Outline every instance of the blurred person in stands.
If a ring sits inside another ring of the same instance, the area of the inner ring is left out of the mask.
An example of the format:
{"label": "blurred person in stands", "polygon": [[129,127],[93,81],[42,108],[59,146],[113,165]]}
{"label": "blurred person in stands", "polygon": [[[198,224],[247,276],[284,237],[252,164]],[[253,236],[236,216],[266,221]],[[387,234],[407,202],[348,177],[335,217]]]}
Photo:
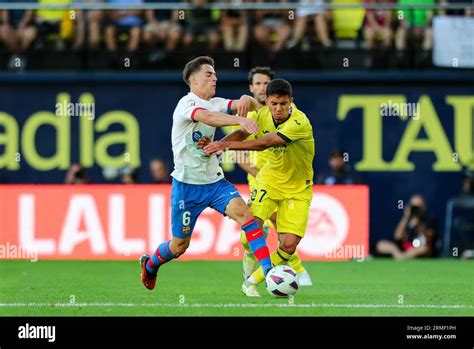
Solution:
{"label": "blurred person in stands", "polygon": [[[95,50],[99,49],[99,47],[101,40],[101,29],[103,25],[104,20],[106,17],[106,12],[103,10],[88,10],[85,15],[87,21],[88,43],[90,49]],[[87,0],[87,2],[94,3],[99,3],[106,1],[98,0]]]}
{"label": "blurred person in stands", "polygon": [[[383,9],[372,9],[368,8],[366,11],[366,16],[364,26],[364,36],[367,50],[371,50],[375,48],[376,41],[380,39],[382,43],[382,47],[387,49],[392,47],[393,34],[391,24],[392,13],[391,10]],[[367,5],[374,5],[390,3],[392,1],[382,0],[366,0],[363,2]]]}
{"label": "blurred person in stands", "polygon": [[89,178],[85,170],[80,164],[76,163],[72,164],[68,171],[66,175],[65,182],[65,184],[89,184],[90,182]]}
{"label": "blurred person in stands", "polygon": [[[303,38],[307,29],[307,24],[312,21],[314,25],[314,29],[318,39],[323,47],[326,48],[330,47],[332,43],[329,37],[329,32],[328,23],[330,16],[330,12],[321,7],[313,9],[307,8],[299,8],[296,12],[296,20],[294,26],[293,35],[291,39],[287,44],[287,48],[291,49],[299,44]],[[322,0],[299,0],[299,3],[308,5],[311,4],[315,6],[321,5],[326,1]]]}
{"label": "blurred person in stands", "polygon": [[150,172],[153,179],[153,183],[158,184],[170,184],[171,182],[170,174],[168,168],[168,167],[165,162],[161,159],[157,158],[150,160]]}
{"label": "blurred person in stands", "polygon": [[120,170],[120,178],[122,183],[125,184],[137,184],[138,182],[138,170],[136,169],[126,167]]}
{"label": "blurred person in stands", "polygon": [[[105,41],[107,49],[109,53],[110,65],[115,66],[118,62],[118,36],[123,34],[128,35],[127,49],[131,65],[135,64],[134,54],[138,50],[142,31],[142,27],[144,23],[143,17],[144,13],[143,10],[112,10],[108,15],[106,28],[105,29]],[[123,5],[142,4],[143,0],[108,0],[108,2],[112,4]]]}
{"label": "blurred person in stands", "polygon": [[[253,33],[256,41],[263,47],[273,52],[278,52],[284,48],[291,35],[291,28],[289,21],[288,10],[269,9],[267,10],[258,10],[254,12],[254,18],[255,24],[253,28]],[[285,0],[275,1],[271,0],[273,2],[287,3],[289,1]],[[265,0],[258,0],[255,2],[265,2]]]}
{"label": "blurred person in stands", "polygon": [[[432,49],[432,28],[431,26],[433,14],[432,10],[428,9],[414,9],[404,8],[403,5],[419,4],[419,0],[397,0],[400,7],[398,18],[399,22],[398,28],[396,34],[395,46],[398,51],[402,51],[406,50],[409,36],[412,36],[415,41],[416,49],[420,46],[422,50],[427,51]],[[422,2],[427,5],[433,5],[436,0],[426,0]]]}
{"label": "blurred person in stands", "polygon": [[389,255],[396,259],[409,259],[419,257],[431,257],[433,253],[433,245],[436,233],[436,222],[434,217],[430,215],[427,209],[425,199],[420,195],[415,195],[411,197],[409,205],[405,207],[403,216],[395,230],[394,235],[394,241],[386,240],[379,241],[376,246],[376,251],[380,254]]}
{"label": "blurred person in stands", "polygon": [[183,40],[184,47],[190,47],[195,41],[201,37],[205,37],[207,41],[209,50],[213,50],[216,49],[220,42],[219,29],[219,24],[215,19],[213,10],[202,7],[207,4],[208,0],[194,0],[190,1],[193,6],[192,9],[186,12],[185,21],[185,32]]}
{"label": "blurred person in stands", "polygon": [[[35,11],[34,19],[36,24],[38,41],[37,43],[37,47],[42,47],[50,41],[54,42],[56,50],[61,51],[65,49],[67,43],[72,42],[72,48],[77,49],[82,45],[85,36],[83,18],[83,12],[79,10],[77,11],[69,9],[53,9],[43,8]],[[48,6],[49,5],[67,5],[72,4],[72,0],[38,0],[39,4]]]}
{"label": "blurred person in stands", "polygon": [[[143,30],[143,41],[148,47],[157,48],[157,45],[161,43],[164,45],[164,50],[160,49],[153,52],[150,57],[150,61],[157,61],[165,58],[167,52],[168,53],[174,51],[178,44],[182,33],[182,28],[178,21],[179,17],[179,10],[147,10],[145,15],[147,22]],[[161,0],[160,3],[169,3],[176,2],[176,0]],[[145,0],[145,2],[157,2],[154,0]]]}
{"label": "blurred person in stands", "polygon": [[[247,11],[241,10],[228,9],[221,11],[221,28],[224,46],[227,51],[235,51],[240,52],[244,51],[247,45],[248,39],[249,27]],[[241,0],[228,0],[226,1],[237,4],[241,3]]]}
{"label": "blurred person in stands", "polygon": [[464,173],[464,177],[463,181],[462,194],[465,195],[473,195],[474,197],[474,170],[465,169]]}
{"label": "blurred person in stands", "polygon": [[[26,68],[27,60],[25,54],[36,37],[37,33],[37,29],[33,24],[33,10],[0,10],[0,42],[3,42],[6,48],[11,55],[7,65],[8,69],[13,70],[23,70]],[[4,2],[17,2],[14,0],[8,0]],[[35,0],[30,0],[31,2]]]}
{"label": "blurred person in stands", "polygon": [[359,184],[360,180],[357,175],[349,166],[346,161],[346,154],[341,150],[334,150],[331,154],[329,159],[329,163],[331,170],[331,174],[321,174],[318,178],[318,184],[329,185],[344,185]]}

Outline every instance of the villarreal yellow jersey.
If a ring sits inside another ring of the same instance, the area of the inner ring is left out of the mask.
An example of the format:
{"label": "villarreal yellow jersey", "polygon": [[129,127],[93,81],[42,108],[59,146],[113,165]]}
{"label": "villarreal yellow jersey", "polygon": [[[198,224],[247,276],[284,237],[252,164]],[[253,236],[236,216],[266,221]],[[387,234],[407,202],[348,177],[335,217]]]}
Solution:
{"label": "villarreal yellow jersey", "polygon": [[[250,163],[254,168],[255,166],[258,171],[265,165],[268,160],[271,150],[267,149],[263,151],[248,151],[247,156]],[[254,188],[256,180],[254,176],[250,174],[247,174],[247,179],[251,190]],[[247,118],[251,118],[255,120],[256,119],[257,111],[252,111],[247,114]],[[252,140],[257,139],[257,135],[252,134],[247,137],[246,141],[247,140]],[[240,130],[240,125],[232,126],[233,130]]]}
{"label": "villarreal yellow jersey", "polygon": [[286,196],[299,193],[313,185],[313,170],[312,163],[315,152],[315,146],[311,124],[306,115],[292,104],[291,115],[286,121],[278,125],[275,124],[270,111],[268,107],[261,108],[255,115],[247,115],[256,121],[259,127],[259,131],[255,138],[260,138],[268,133],[275,132],[288,143],[283,145],[267,149],[268,153],[268,159],[257,175],[257,182],[278,191]]}

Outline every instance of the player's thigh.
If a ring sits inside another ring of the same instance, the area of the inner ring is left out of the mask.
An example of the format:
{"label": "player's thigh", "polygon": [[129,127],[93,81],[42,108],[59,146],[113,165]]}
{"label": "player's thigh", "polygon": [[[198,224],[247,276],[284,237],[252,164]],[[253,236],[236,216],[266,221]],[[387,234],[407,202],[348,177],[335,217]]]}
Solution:
{"label": "player's thigh", "polygon": [[[224,214],[234,220],[241,225],[248,223],[254,217],[251,212],[247,205],[241,197],[237,197],[239,198],[234,198],[230,200],[227,206]],[[260,228],[263,226],[263,221],[256,217]]]}
{"label": "player's thigh", "polygon": [[301,199],[294,198],[290,199],[286,199],[279,202],[277,217],[277,225],[279,233],[289,233],[294,234],[300,237],[304,237],[305,232],[308,221],[311,202],[311,200],[305,199]]}
{"label": "player's thigh", "polygon": [[249,203],[250,210],[255,217],[257,217],[263,221],[265,221],[270,218],[270,217],[276,209],[278,204],[277,200],[271,196],[271,191],[270,191],[262,186],[256,185],[252,191]]}
{"label": "player's thigh", "polygon": [[[225,179],[222,179],[217,182],[209,185],[207,189],[207,195],[209,195],[209,206],[220,213],[224,215],[228,215],[227,210],[230,203],[232,202],[232,207],[236,209],[241,208],[241,203],[245,204],[242,199],[238,191],[234,185]],[[239,200],[233,200],[235,199],[241,199]],[[247,212],[248,210],[244,211]]]}
{"label": "player's thigh", "polygon": [[201,186],[182,183],[173,179],[171,199],[172,236],[181,239],[190,238],[197,219],[203,210],[207,207],[206,203],[202,199],[202,195],[203,195]]}

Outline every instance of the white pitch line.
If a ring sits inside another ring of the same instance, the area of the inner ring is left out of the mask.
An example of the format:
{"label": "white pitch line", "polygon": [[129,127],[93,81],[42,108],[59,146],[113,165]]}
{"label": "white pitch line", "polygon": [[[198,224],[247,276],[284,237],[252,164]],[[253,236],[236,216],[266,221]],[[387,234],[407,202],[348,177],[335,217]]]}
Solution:
{"label": "white pitch line", "polygon": [[427,308],[432,309],[474,309],[474,305],[427,305],[423,304],[417,305],[398,305],[376,304],[317,304],[313,303],[307,304],[291,304],[287,303],[281,304],[276,303],[258,304],[240,304],[236,303],[222,304],[202,304],[198,303],[190,304],[165,304],[153,303],[149,304],[145,303],[62,303],[0,303],[0,307],[155,307],[178,308],[265,308],[270,308],[274,307],[279,308],[378,308],[411,309]]}

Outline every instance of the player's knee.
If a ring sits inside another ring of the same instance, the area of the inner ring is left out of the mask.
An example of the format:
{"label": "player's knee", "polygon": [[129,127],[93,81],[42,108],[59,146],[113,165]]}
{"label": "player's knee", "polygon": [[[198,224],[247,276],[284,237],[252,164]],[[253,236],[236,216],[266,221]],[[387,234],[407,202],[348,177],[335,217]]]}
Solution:
{"label": "player's knee", "polygon": [[186,252],[186,251],[190,244],[190,240],[188,239],[189,240],[185,240],[177,242],[174,244],[173,245],[173,253],[175,254],[175,258],[177,258]]}
{"label": "player's knee", "polygon": [[280,249],[287,253],[287,254],[292,255],[295,253],[297,247],[297,243],[295,242],[287,241],[283,241],[280,245]]}

